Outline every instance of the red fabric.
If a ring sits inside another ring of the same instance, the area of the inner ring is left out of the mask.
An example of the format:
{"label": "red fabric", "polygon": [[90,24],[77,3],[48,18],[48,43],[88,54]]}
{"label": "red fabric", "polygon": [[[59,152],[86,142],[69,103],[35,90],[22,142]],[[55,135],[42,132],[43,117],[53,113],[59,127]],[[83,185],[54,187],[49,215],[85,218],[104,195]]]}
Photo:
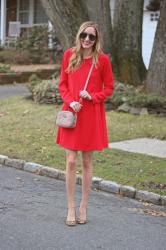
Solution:
{"label": "red fabric", "polygon": [[[82,102],[83,106],[80,111],[77,115],[77,124],[75,128],[69,129],[62,128],[58,128],[58,132],[56,140],[56,143],[65,148],[73,150],[84,151],[90,151],[101,150],[108,147],[108,141],[106,123],[104,105],[104,101],[106,97],[110,96],[113,92],[113,83],[112,68],[109,59],[107,55],[102,53],[99,58],[99,62],[96,69],[94,66],[87,88],[88,93],[92,96],[92,102],[84,99]],[[65,51],[62,61],[62,66],[59,85],[59,91],[64,103],[62,109],[63,110],[72,110],[69,106],[72,101],[79,101],[79,93],[83,88],[89,71],[92,64],[92,58],[84,59],[82,64],[80,68],[74,72],[66,73],[65,71],[68,65],[71,54],[71,48]]]}

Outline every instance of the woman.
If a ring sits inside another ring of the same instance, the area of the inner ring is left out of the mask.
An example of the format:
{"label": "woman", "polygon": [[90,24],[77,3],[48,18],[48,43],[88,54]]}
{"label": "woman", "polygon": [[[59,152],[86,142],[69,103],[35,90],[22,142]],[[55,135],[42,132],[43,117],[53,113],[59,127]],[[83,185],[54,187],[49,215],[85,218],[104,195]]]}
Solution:
{"label": "woman", "polygon": [[[66,185],[68,212],[66,222],[68,226],[76,225],[76,222],[80,224],[85,224],[87,220],[87,209],[89,193],[90,193],[92,173],[92,157],[93,151],[103,150],[103,149],[108,147],[108,142],[106,124],[104,106],[104,102],[105,98],[111,95],[113,91],[113,85],[112,68],[108,56],[102,52],[101,43],[101,36],[97,24],[90,22],[84,22],[80,27],[77,34],[75,47],[66,50],[63,56],[61,73],[59,85],[59,91],[64,103],[62,110],[71,110],[77,113],[77,123],[75,128],[59,128],[56,143],[66,149]],[[82,197],[79,209],[79,216],[77,220],[76,219],[75,203],[74,199],[76,176],[76,160],[78,151],[81,151],[82,155]],[[86,90],[83,90],[92,62],[95,64]],[[79,103],[80,97],[82,101]]]}

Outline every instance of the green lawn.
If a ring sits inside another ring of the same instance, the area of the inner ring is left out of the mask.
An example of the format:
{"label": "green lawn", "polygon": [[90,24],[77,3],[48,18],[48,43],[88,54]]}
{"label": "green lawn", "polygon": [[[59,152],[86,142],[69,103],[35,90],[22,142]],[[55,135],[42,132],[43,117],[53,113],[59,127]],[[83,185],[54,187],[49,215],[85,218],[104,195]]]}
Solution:
{"label": "green lawn", "polygon": [[[55,144],[56,127],[54,129],[54,118],[57,110],[61,108],[54,105],[41,105],[35,104],[30,100],[19,97],[16,97],[0,101],[0,154],[8,155],[9,157],[18,158],[39,163],[45,165],[65,170],[65,152]],[[129,185],[142,189],[147,190],[166,195],[166,188],[164,188],[166,177],[166,160],[155,157],[146,156],[141,154],[130,153],[112,149],[113,150],[108,149],[102,152],[96,152],[94,155],[94,176],[99,176],[105,179],[115,181],[122,184]],[[150,115],[146,116],[134,116],[129,114],[119,113],[112,111],[107,113],[107,119],[109,139],[110,142],[142,137],[156,138],[161,139],[166,139],[166,119],[162,117],[158,117]],[[80,161],[78,161],[78,170],[81,174],[81,168]]]}

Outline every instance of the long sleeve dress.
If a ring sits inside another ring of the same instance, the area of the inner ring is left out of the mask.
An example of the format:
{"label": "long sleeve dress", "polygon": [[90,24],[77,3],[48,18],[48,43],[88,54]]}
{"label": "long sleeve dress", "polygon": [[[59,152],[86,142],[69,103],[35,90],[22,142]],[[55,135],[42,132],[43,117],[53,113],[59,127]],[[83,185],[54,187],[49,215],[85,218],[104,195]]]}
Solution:
{"label": "long sleeve dress", "polygon": [[[108,147],[108,138],[107,133],[105,113],[104,106],[104,101],[106,97],[110,96],[113,92],[113,83],[112,68],[109,59],[107,55],[101,52],[97,66],[94,67],[88,83],[87,91],[91,95],[92,99],[91,101],[83,99],[81,104],[83,105],[81,109],[77,114],[77,123],[75,128],[58,128],[58,132],[56,140],[57,144],[66,149],[74,150],[79,151],[99,151],[104,149]],[[62,110],[68,110],[73,111],[69,106],[71,102],[75,101],[79,101],[80,97],[79,96],[81,90],[83,90],[88,73],[92,64],[92,58],[84,59],[83,58],[83,62],[79,68],[73,72],[66,73],[66,69],[67,69],[72,51],[73,50],[69,49],[64,52],[62,62],[62,66],[59,85],[59,91],[63,101],[63,105]]]}

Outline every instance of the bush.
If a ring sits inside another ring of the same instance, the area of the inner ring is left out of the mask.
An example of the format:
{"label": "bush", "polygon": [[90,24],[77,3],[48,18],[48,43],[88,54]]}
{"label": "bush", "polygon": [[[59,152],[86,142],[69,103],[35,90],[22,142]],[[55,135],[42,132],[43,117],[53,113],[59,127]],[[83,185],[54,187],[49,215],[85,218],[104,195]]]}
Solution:
{"label": "bush", "polygon": [[21,35],[17,40],[15,45],[16,49],[23,50],[30,50],[28,51],[35,50],[44,50],[48,48],[47,43],[48,45],[48,27],[46,26],[35,26],[33,27],[27,28],[23,30]]}
{"label": "bush", "polygon": [[12,49],[0,50],[0,55],[1,61],[2,63],[19,64],[41,64],[56,63],[60,62],[62,55],[62,51],[58,41],[53,32],[52,35],[51,33],[53,41],[54,49],[49,49],[48,46],[48,34],[49,36],[48,27],[46,26],[35,26],[33,27],[24,29],[21,35],[17,40],[15,44],[13,44]]}
{"label": "bush", "polygon": [[39,84],[35,85],[32,92],[34,101],[37,103],[55,104],[61,104],[62,102],[62,100],[59,93],[58,88],[59,78],[55,78],[57,79],[43,80]]}
{"label": "bush", "polygon": [[107,99],[106,103],[111,104],[112,104],[113,107],[117,108],[117,107],[125,102],[126,102],[132,107],[147,107],[147,108],[151,107],[155,108],[159,107],[166,108],[166,102],[165,98],[158,96],[150,94],[142,93],[142,89],[136,88],[130,85],[125,84],[121,83],[115,82],[115,86],[113,95],[109,98]]}
{"label": "bush", "polygon": [[[147,107],[149,111],[153,111],[149,113],[166,113],[166,102],[165,98],[159,96],[151,95],[150,95],[143,93],[141,88],[136,88],[130,85],[128,85],[116,82],[113,95],[106,100],[106,108],[107,110],[114,109],[118,108],[120,105],[126,102],[127,103],[132,107]],[[32,91],[33,98],[36,103],[62,104],[62,100],[58,91],[59,75],[58,73],[58,77],[56,74],[55,79],[49,80],[44,80],[39,83],[38,84],[38,80],[34,79],[33,79],[31,84],[32,88],[31,93]]]}
{"label": "bush", "polygon": [[[23,51],[27,51],[31,60],[31,63],[49,63],[54,62],[60,59],[61,59],[62,50],[58,41],[56,37],[55,36],[54,32],[48,32],[48,28],[47,25],[45,26],[35,26],[30,28],[26,28],[18,39],[15,45],[16,50]],[[48,48],[48,35],[49,37],[51,33],[54,48],[53,50]],[[55,57],[57,58],[55,60],[54,56]]]}
{"label": "bush", "polygon": [[12,72],[10,65],[2,64],[0,64],[0,73],[8,73]]}
{"label": "bush", "polygon": [[153,95],[141,94],[137,93],[139,94],[136,94],[132,96],[128,97],[128,101],[129,105],[136,107],[151,107],[155,108],[160,107],[166,108],[166,102],[165,98],[158,96]]}
{"label": "bush", "polygon": [[32,74],[29,79],[27,86],[30,92],[33,94],[33,90],[35,86],[41,82],[41,80],[36,74]]}

